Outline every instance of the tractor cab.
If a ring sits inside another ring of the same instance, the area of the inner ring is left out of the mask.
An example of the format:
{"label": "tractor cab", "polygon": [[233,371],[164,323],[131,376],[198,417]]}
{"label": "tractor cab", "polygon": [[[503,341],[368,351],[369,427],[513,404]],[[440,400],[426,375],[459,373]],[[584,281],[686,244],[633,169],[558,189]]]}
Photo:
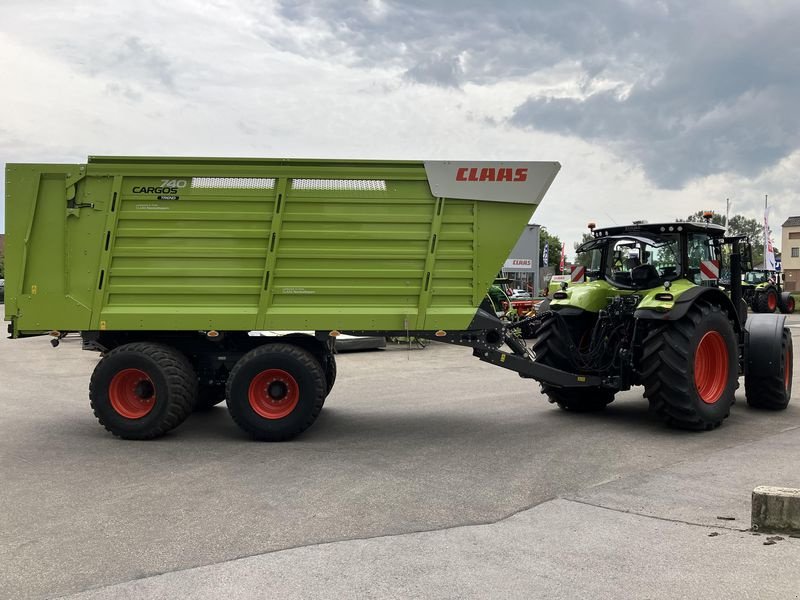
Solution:
{"label": "tractor cab", "polygon": [[592,280],[604,280],[617,289],[640,290],[654,288],[679,279],[684,279],[695,285],[717,285],[719,278],[721,251],[724,238],[724,227],[702,223],[667,223],[663,224],[644,224],[606,228],[593,231],[593,239],[586,242],[577,249],[578,253],[591,253],[591,257],[583,262],[592,265],[587,273]]}

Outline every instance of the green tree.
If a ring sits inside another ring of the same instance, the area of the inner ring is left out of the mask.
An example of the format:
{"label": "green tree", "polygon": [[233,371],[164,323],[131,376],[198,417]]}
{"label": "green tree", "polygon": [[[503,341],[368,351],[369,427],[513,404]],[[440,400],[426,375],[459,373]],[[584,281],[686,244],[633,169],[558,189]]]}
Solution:
{"label": "green tree", "polygon": [[[586,267],[587,269],[591,267],[592,253],[590,252],[586,252],[581,254],[576,254],[576,259],[575,257],[574,263]],[[579,247],[584,243],[595,238],[589,233],[583,233],[581,241],[574,243],[574,247],[575,251]]]}
{"label": "green tree", "polygon": [[548,257],[547,266],[558,268],[560,261],[562,243],[560,239],[557,235],[551,234],[547,231],[546,227],[540,227],[540,256],[543,256],[545,244],[549,244]]}

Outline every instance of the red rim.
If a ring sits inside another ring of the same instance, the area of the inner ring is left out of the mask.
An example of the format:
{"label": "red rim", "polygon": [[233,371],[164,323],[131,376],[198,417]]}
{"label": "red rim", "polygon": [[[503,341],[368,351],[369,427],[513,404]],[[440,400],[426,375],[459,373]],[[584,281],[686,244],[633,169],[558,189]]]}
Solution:
{"label": "red rim", "polygon": [[129,419],[139,419],[149,414],[155,405],[156,400],[155,387],[147,373],[139,369],[131,368],[117,372],[112,379],[109,386],[109,397],[112,408],[123,417]]}
{"label": "red rim", "polygon": [[289,373],[280,369],[268,369],[259,373],[253,378],[249,387],[248,396],[251,408],[260,416],[267,419],[279,419],[287,416],[295,409],[299,400],[299,387],[294,377]]}
{"label": "red rim", "polygon": [[795,308],[795,303],[794,298],[790,297],[787,301],[787,312],[789,313],[793,313]]}
{"label": "red rim", "polygon": [[729,370],[728,350],[722,335],[716,331],[708,331],[701,339],[695,354],[694,373],[695,384],[698,394],[704,403],[713,404],[719,400],[725,389],[727,382]]}
{"label": "red rim", "polygon": [[777,305],[777,301],[776,296],[774,293],[770,292],[767,297],[767,302],[768,308],[770,311],[774,311]]}

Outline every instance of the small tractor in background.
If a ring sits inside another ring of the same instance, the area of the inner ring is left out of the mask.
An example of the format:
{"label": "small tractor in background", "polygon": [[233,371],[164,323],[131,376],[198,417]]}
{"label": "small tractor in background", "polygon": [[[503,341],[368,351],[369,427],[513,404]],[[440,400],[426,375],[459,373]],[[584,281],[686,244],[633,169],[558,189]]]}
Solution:
{"label": "small tractor in background", "polygon": [[[600,410],[613,401],[616,393],[641,384],[654,412],[670,424],[679,428],[705,430],[717,427],[729,415],[740,376],[744,376],[746,403],[755,408],[778,410],[786,408],[791,397],[793,358],[792,339],[783,315],[749,315],[742,296],[740,243],[747,244],[743,237],[725,237],[724,228],[710,223],[675,222],[660,224],[640,224],[597,229],[590,223],[593,238],[580,246],[577,253],[588,253],[587,282],[579,284],[564,283],[538,311],[532,348],[536,363],[603,381],[600,385],[590,386],[542,384],[542,391],[563,410],[574,411]],[[719,287],[722,248],[728,246],[731,280],[729,293]]]}
{"label": "small tractor in background", "polygon": [[744,275],[742,285],[742,297],[754,313],[773,313],[777,308],[781,313],[788,314],[794,313],[795,308],[795,300],[789,292],[783,292],[782,274],[776,271],[762,270],[749,270]]}

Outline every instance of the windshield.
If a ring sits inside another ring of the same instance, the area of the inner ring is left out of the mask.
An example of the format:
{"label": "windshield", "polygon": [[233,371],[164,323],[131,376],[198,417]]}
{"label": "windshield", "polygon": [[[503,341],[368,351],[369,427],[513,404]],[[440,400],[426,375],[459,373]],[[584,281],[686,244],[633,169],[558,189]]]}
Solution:
{"label": "windshield", "polygon": [[766,282],[768,280],[767,275],[765,272],[752,271],[745,274],[744,280],[748,283],[755,284]]}
{"label": "windshield", "polygon": [[657,286],[667,280],[674,280],[680,275],[679,248],[679,238],[675,236],[671,238],[666,237],[657,241],[640,238],[623,238],[610,240],[605,269],[605,278],[613,284],[622,287],[648,288]]}

